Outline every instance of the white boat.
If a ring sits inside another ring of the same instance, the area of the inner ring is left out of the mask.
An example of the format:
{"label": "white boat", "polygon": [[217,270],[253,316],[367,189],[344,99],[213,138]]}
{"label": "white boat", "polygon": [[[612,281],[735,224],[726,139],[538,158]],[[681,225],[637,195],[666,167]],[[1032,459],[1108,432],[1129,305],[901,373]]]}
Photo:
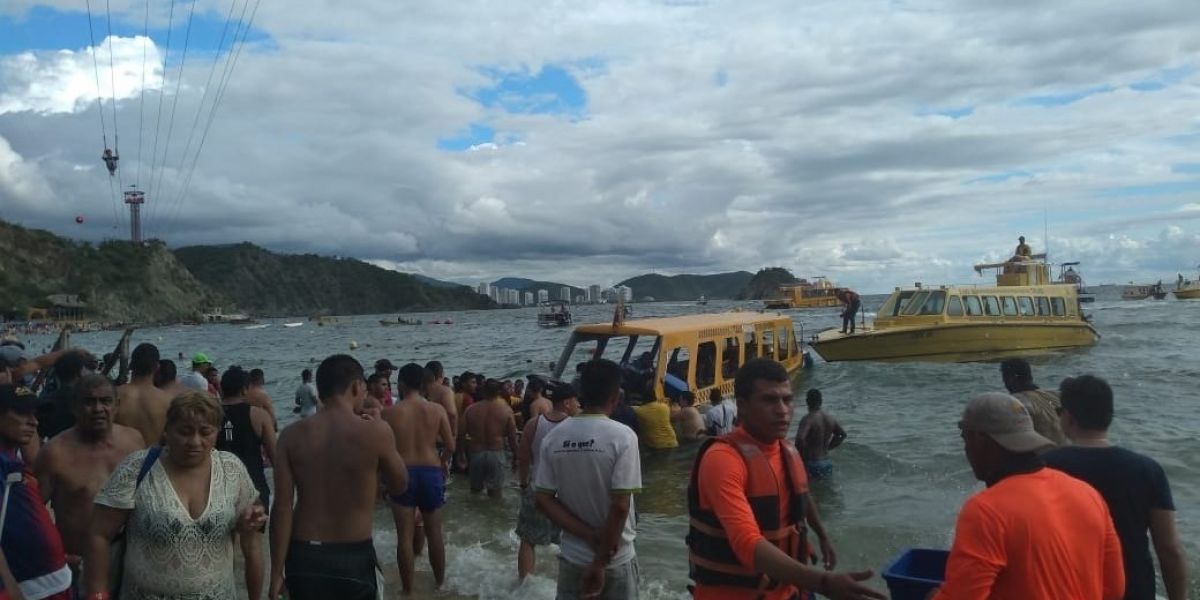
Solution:
{"label": "white boat", "polygon": [[288,323],[284,323],[283,326],[287,328],[293,328],[302,326],[305,323],[301,322],[292,322]]}
{"label": "white boat", "polygon": [[256,324],[252,325],[248,325],[243,328],[249,330],[254,330],[263,329],[270,326],[268,324]]}

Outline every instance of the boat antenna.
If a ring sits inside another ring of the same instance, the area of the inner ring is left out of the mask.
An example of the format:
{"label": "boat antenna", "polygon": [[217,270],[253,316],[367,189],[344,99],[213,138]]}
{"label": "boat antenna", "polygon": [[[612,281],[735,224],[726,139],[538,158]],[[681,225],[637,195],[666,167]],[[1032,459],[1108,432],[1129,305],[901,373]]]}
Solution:
{"label": "boat antenna", "polygon": [[1047,258],[1047,262],[1049,262],[1049,256],[1050,254],[1048,242],[1048,209],[1044,204],[1044,238],[1043,242],[1044,246],[1044,253]]}

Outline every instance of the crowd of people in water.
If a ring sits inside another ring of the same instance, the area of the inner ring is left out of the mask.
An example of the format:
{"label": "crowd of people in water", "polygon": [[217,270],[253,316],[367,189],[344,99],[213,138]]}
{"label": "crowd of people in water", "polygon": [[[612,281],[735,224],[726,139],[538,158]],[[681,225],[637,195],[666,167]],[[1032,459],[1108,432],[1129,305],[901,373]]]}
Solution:
{"label": "crowd of people in water", "polygon": [[[536,569],[537,547],[558,543],[557,598],[638,598],[635,499],[642,486],[640,447],[700,443],[687,485],[689,590],[696,599],[884,598],[868,570],[840,570],[834,535],[824,525],[808,482],[834,475],[830,454],[848,435],[812,388],[792,443],[793,389],[786,368],[770,359],[753,359],[738,367],[731,400],[714,391],[702,413],[692,393],[631,408],[622,397],[623,366],[600,358],[580,364],[573,382],[537,377],[508,382],[469,372],[448,379],[440,362],[396,366],[382,358],[370,373],[350,355],[337,354],[302,372],[290,424],[281,430],[262,370],[230,366],[220,372],[203,352],[194,355],[185,374],[148,342],[131,351],[129,381],[116,383],[96,372],[96,361],[83,351],[65,350],[34,357],[13,341],[0,346],[0,474],[5,478],[0,523],[0,600],[215,599],[235,598],[374,599],[379,592],[372,516],[381,503],[389,507],[398,537],[396,561],[403,594],[413,593],[416,556],[427,553],[435,588],[447,583],[442,515],[450,473],[465,473],[471,493],[500,499],[514,475],[521,499],[514,523],[520,545],[515,562],[521,580]],[[1012,358],[999,368],[1007,393],[987,392],[968,398],[958,425],[967,461],[985,487],[961,507],[942,585],[933,598],[1154,599],[1157,587],[1151,542],[1169,600],[1184,600],[1189,582],[1167,477],[1155,460],[1110,444],[1105,434],[1113,419],[1113,393],[1105,380],[1088,374],[1064,380],[1056,392],[1037,388],[1027,362]],[[244,579],[237,581],[237,552],[241,552]],[[34,393],[46,372],[52,384]]]}

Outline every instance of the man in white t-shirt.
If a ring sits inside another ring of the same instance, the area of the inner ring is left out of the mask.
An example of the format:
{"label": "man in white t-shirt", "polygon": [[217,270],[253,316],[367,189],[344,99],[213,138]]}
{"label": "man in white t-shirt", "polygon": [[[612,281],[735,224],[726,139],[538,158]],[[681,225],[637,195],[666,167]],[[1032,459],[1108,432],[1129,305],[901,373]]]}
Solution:
{"label": "man in white t-shirt", "polygon": [[212,367],[212,363],[205,353],[197,353],[192,358],[192,371],[179,379],[180,384],[185,388],[204,392],[208,392],[210,388],[208,379],[206,378],[205,373],[208,369]]}
{"label": "man in white t-shirt", "polygon": [[608,359],[587,362],[581,376],[581,398],[582,414],[562,422],[542,442],[535,481],[538,508],[562,530],[557,589],[557,600],[571,600],[588,597],[610,600],[636,599],[638,595],[638,566],[634,547],[635,531],[633,497],[641,489],[641,474],[637,435],[628,427],[607,417],[619,400],[621,372],[618,365]]}
{"label": "man in white t-shirt", "polygon": [[723,401],[723,396],[718,388],[713,388],[710,394],[710,409],[703,415],[708,436],[717,437],[725,435],[733,430],[737,420],[737,404]]}

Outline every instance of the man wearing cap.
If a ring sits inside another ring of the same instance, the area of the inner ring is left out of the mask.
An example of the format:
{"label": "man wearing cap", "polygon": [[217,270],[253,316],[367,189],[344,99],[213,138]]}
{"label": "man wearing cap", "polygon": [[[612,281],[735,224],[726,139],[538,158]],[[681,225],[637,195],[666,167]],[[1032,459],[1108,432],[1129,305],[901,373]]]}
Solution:
{"label": "man wearing cap", "polygon": [[375,364],[375,374],[381,375],[386,392],[382,402],[384,408],[395,405],[395,398],[392,391],[391,380],[391,376],[398,369],[387,359],[380,359]]}
{"label": "man wearing cap", "polygon": [[205,353],[196,353],[192,358],[192,371],[180,379],[180,383],[184,388],[205,392],[209,392],[210,386],[206,373],[212,366],[212,362]]}
{"label": "man wearing cap", "polygon": [[536,508],[536,494],[528,485],[536,476],[539,454],[546,436],[568,418],[576,415],[581,411],[575,388],[567,383],[555,380],[546,381],[540,378],[530,378],[530,389],[537,385],[539,398],[550,404],[550,410],[531,417],[525,425],[517,451],[518,477],[522,494],[516,532],[520,540],[518,559],[518,574],[521,581],[534,570],[536,558],[535,549],[537,545],[559,544],[561,530]]}
{"label": "man wearing cap", "polygon": [[[36,438],[38,423],[36,412],[42,401],[26,390],[9,384],[0,385],[0,474],[3,478],[3,503],[6,508],[0,527],[0,547],[23,596],[30,600],[66,600],[71,597],[71,573],[67,565],[61,538],[44,503],[35,476],[19,450]],[[6,597],[10,595],[0,591]]]}
{"label": "man wearing cap", "polygon": [[953,545],[947,562],[945,582],[933,598],[940,600],[967,598],[1080,598],[1120,600],[1125,590],[1121,547],[1104,500],[1092,487],[1057,470],[1046,468],[1037,452],[1054,444],[1034,430],[1032,419],[1024,405],[1014,397],[999,392],[978,395],[969,402],[958,425],[972,473],[988,487],[967,500],[958,517]]}

